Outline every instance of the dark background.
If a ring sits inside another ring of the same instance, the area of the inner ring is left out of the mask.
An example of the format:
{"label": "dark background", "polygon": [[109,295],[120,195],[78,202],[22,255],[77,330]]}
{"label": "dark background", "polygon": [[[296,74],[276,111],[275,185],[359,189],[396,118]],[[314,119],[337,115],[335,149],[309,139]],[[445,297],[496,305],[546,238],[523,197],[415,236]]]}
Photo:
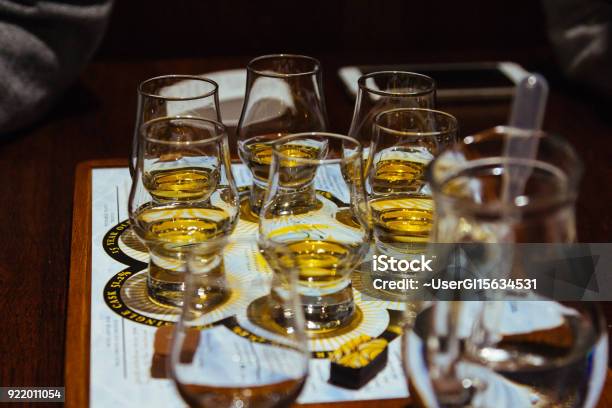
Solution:
{"label": "dark background", "polygon": [[344,55],[354,57],[366,55],[378,58],[383,57],[390,62],[419,62],[439,60],[446,62],[488,58],[506,58],[521,56],[525,59],[550,56],[546,37],[544,17],[538,1],[531,0],[414,1],[399,0],[255,1],[240,0],[202,1],[118,0],[104,41],[99,52],[99,59],[135,59],[169,57],[191,57],[255,55],[290,51],[316,55]]}
{"label": "dark background", "polygon": [[[442,1],[370,0],[258,1],[236,0],[217,1],[181,0],[118,0],[115,4],[106,34],[94,58],[94,66],[99,67],[109,64],[123,67],[126,73],[115,78],[103,71],[107,81],[117,81],[112,86],[121,87],[126,99],[121,106],[135,106],[137,83],[151,76],[169,74],[199,74],[217,70],[243,67],[254,56],[281,52],[311,55],[322,61],[326,96],[331,130],[346,133],[350,124],[353,100],[346,95],[336,72],[343,65],[365,65],[491,61],[516,61],[531,70],[543,73],[551,83],[575,92],[575,88],[562,77],[546,34],[546,19],[539,1],[528,0],[508,1],[469,0],[464,2]],[[463,134],[469,134],[506,121],[509,104],[490,103],[488,121],[482,122],[482,112],[455,103],[450,106],[439,105],[459,117]],[[100,101],[87,86],[77,86],[69,96],[67,108],[81,110],[96,106]],[[118,123],[129,135],[132,118],[129,123]],[[86,73],[82,82],[86,83],[93,78]],[[127,143],[120,155],[127,154]]]}
{"label": "dark background", "polygon": [[[4,331],[0,345],[0,385],[49,386],[64,384],[64,348],[75,166],[85,160],[128,157],[134,124],[137,83],[149,77],[164,74],[194,74],[244,67],[251,57],[271,52],[305,53],[319,58],[323,65],[324,84],[331,130],[346,133],[350,123],[353,103],[346,94],[336,74],[338,68],[352,64],[413,63],[513,60],[532,70],[544,73],[552,85],[544,129],[564,135],[575,147],[587,166],[577,209],[578,238],[584,242],[607,242],[612,238],[612,192],[608,185],[612,179],[612,124],[601,99],[564,79],[560,74],[546,34],[545,18],[537,0],[501,1],[398,1],[394,0],[262,1],[243,0],[205,1],[117,0],[108,29],[98,52],[71,89],[58,102],[55,108],[39,123],[0,141],[0,306]],[[458,116],[463,135],[506,122],[508,102],[439,106]]]}
{"label": "dark background", "polygon": [[[219,69],[242,67],[253,57],[273,53],[296,53],[314,56],[322,61],[331,131],[346,132],[350,124],[353,101],[347,97],[336,102],[335,98],[342,87],[337,75],[338,67],[349,65],[490,61],[516,61],[529,69],[544,73],[549,81],[569,87],[560,74],[546,32],[546,19],[538,1],[529,0],[507,1],[470,0],[465,2],[386,0],[248,1],[244,0],[202,1],[118,0],[115,5],[106,35],[95,57],[96,62],[125,64],[127,70],[130,62],[140,63],[140,79],[169,73],[168,60],[179,62],[178,69],[171,73],[198,74],[214,70],[207,67],[211,64]],[[498,110],[486,124],[482,123],[480,113],[468,118],[474,111],[463,109],[462,131],[469,134],[506,120],[508,105],[491,104]],[[135,89],[138,82],[129,83],[124,77],[115,79]],[[450,110],[462,108],[455,105],[451,107],[439,106]],[[135,91],[127,96],[135,101]]]}

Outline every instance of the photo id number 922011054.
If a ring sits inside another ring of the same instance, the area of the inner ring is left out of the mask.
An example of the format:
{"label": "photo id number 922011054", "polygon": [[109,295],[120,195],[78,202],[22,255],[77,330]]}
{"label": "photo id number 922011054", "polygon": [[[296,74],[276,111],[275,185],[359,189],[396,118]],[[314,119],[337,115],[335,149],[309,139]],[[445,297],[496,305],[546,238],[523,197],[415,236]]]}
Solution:
{"label": "photo id number 922011054", "polygon": [[0,387],[0,402],[64,402],[65,392],[65,387]]}

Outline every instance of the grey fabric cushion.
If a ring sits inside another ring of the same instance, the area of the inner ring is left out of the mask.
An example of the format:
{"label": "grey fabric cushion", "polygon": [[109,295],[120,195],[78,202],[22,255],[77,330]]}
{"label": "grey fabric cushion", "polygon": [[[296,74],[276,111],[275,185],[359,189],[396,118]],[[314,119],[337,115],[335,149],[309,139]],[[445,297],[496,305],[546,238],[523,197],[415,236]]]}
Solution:
{"label": "grey fabric cushion", "polygon": [[17,1],[0,0],[0,135],[24,127],[39,118],[51,107],[53,102],[78,75],[82,68],[94,52],[102,37],[111,10],[112,0],[37,1],[33,0]]}

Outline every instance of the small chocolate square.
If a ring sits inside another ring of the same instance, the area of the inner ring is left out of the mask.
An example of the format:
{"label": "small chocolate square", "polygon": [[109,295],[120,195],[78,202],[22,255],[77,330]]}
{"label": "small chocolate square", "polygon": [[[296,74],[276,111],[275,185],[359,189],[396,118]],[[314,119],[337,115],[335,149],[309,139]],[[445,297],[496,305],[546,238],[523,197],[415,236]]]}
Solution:
{"label": "small chocolate square", "polygon": [[[167,364],[171,351],[174,326],[170,325],[166,325],[158,328],[156,331],[154,341],[154,351],[151,364],[151,378],[167,378]],[[191,363],[193,359],[199,343],[200,333],[199,329],[188,329],[181,347],[180,363]]]}
{"label": "small chocolate square", "polygon": [[[170,325],[166,325],[157,329],[154,342],[154,353],[163,356],[169,356],[171,351],[173,331],[174,327]],[[191,363],[199,343],[200,331],[197,329],[188,329],[183,343],[181,347],[180,363]]]}
{"label": "small chocolate square", "polygon": [[167,372],[166,365],[167,357],[159,354],[154,353],[152,359],[150,372],[152,378],[167,378]]}
{"label": "small chocolate square", "polygon": [[170,354],[172,338],[174,327],[173,325],[167,325],[159,327],[156,331],[154,341],[154,352],[160,355],[165,356]]}
{"label": "small chocolate square", "polygon": [[331,358],[329,383],[351,389],[358,389],[365,385],[381,371],[385,366],[388,360],[388,342],[385,338],[372,339],[367,336],[362,335],[345,343],[334,352]]}

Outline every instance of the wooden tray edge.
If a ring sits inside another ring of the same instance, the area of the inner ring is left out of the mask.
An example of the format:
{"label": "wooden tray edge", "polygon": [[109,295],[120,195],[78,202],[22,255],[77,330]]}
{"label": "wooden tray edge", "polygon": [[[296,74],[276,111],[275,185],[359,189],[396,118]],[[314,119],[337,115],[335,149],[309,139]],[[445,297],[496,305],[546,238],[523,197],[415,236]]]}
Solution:
{"label": "wooden tray edge", "polygon": [[127,160],[116,159],[94,160],[79,163],[76,168],[73,206],[71,248],[65,350],[65,406],[74,408],[89,407],[89,361],[90,339],[91,264],[91,210],[92,196],[91,173],[93,168],[123,167],[127,166]]}

